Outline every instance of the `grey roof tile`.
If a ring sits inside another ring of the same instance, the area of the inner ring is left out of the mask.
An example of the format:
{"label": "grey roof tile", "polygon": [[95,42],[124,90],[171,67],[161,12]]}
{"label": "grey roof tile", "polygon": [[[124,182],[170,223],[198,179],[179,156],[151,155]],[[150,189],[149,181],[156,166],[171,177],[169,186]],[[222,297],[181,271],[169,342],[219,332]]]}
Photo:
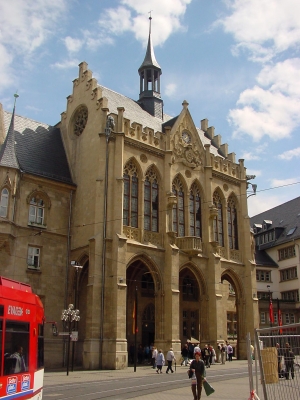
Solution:
{"label": "grey roof tile", "polygon": [[[41,176],[66,183],[73,184],[59,128],[50,126],[21,116],[15,115],[14,122],[14,128],[16,152],[20,168],[25,172]],[[4,111],[4,124],[5,130],[8,130],[11,117],[11,113]]]}

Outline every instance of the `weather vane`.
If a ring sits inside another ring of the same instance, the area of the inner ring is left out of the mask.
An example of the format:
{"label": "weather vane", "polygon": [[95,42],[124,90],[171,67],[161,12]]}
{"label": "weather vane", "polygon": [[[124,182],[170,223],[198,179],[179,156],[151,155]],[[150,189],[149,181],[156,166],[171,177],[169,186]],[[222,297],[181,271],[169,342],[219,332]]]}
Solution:
{"label": "weather vane", "polygon": [[151,13],[153,10],[151,10],[147,13],[149,13],[149,17],[150,23],[149,28],[149,32],[151,35],[151,22],[152,18]]}
{"label": "weather vane", "polygon": [[17,93],[17,91],[14,95],[15,100],[14,101],[14,106],[16,103],[16,101],[19,96]]}

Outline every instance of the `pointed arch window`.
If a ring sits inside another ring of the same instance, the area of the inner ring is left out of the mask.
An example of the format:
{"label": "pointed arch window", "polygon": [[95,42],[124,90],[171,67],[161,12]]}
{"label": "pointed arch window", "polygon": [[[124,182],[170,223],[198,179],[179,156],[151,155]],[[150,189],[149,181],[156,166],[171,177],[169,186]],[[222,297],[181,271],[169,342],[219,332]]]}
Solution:
{"label": "pointed arch window", "polygon": [[185,276],[183,279],[182,284],[182,290],[183,300],[186,301],[197,301],[198,299],[198,293],[196,281],[189,276]]}
{"label": "pointed arch window", "polygon": [[6,218],[8,214],[8,208],[9,196],[9,192],[7,188],[3,188],[1,192],[0,209],[0,217]]}
{"label": "pointed arch window", "polygon": [[159,202],[159,189],[157,176],[154,170],[150,169],[146,175],[144,186],[144,229],[148,231],[158,232],[158,224]]}
{"label": "pointed arch window", "polygon": [[173,209],[173,231],[176,232],[178,237],[184,237],[185,235],[185,226],[184,205],[184,196],[183,185],[180,179],[178,177],[173,181],[172,190],[172,191],[177,198],[177,204],[174,204]]}
{"label": "pointed arch window", "polygon": [[137,168],[133,162],[129,162],[125,167],[123,176],[124,180],[124,186],[123,209],[123,224],[127,226],[138,227],[138,179]]}
{"label": "pointed arch window", "polygon": [[29,223],[32,223],[42,225],[44,224],[44,220],[45,206],[43,199],[36,197],[32,197],[30,201],[29,214]]}
{"label": "pointed arch window", "polygon": [[213,202],[215,207],[217,208],[218,212],[217,216],[214,218],[213,222],[214,240],[219,243],[219,244],[222,248],[224,246],[223,225],[223,221],[222,204],[220,196],[217,192],[215,192],[213,198]]}
{"label": "pointed arch window", "polygon": [[236,204],[235,200],[233,196],[229,196],[231,197],[228,200],[227,209],[228,229],[229,248],[232,249],[238,250],[238,234],[237,215]]}
{"label": "pointed arch window", "polygon": [[195,183],[191,188],[190,192],[189,201],[190,224],[190,234],[191,236],[202,237],[201,215],[201,201],[199,189]]}

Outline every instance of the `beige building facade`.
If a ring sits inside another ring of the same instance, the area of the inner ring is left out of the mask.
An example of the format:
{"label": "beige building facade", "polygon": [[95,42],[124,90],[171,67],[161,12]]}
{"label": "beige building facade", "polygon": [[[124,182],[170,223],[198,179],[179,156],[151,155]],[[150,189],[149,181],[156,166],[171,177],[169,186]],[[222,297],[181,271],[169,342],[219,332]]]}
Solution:
{"label": "beige building facade", "polygon": [[[238,358],[246,358],[246,334],[258,326],[258,306],[253,242],[251,241],[246,192],[248,176],[242,159],[236,162],[234,153],[228,153],[228,148],[204,118],[197,127],[191,116],[187,101],[183,101],[180,114],[174,118],[163,114],[163,103],[160,96],[161,69],[155,58],[150,35],[147,52],[139,71],[140,81],[140,96],[137,102],[98,84],[85,62],[80,64],[78,77],[73,81],[73,92],[67,99],[67,106],[55,128],[40,124],[1,110],[0,119],[3,141],[0,156],[1,223],[0,274],[30,283],[43,300],[48,321],[59,321],[61,309],[74,299],[75,287],[77,295],[76,303],[80,311],[79,338],[75,351],[75,362],[87,369],[122,369],[128,366],[128,347],[134,342],[133,311],[137,305],[137,343],[145,346],[153,343],[166,351],[171,345],[178,357],[183,344],[193,336],[203,345],[209,342],[214,345],[233,336],[236,341],[236,350]],[[64,355],[64,345],[62,337],[53,337],[46,324],[46,366],[59,366]],[[55,144],[55,148],[47,148],[47,154],[35,162],[34,155],[39,149],[32,147],[30,156],[20,145],[28,133],[25,129],[32,131],[32,136]],[[70,266],[71,260],[84,267],[78,271]],[[15,162],[7,161],[6,155],[15,151]]]}

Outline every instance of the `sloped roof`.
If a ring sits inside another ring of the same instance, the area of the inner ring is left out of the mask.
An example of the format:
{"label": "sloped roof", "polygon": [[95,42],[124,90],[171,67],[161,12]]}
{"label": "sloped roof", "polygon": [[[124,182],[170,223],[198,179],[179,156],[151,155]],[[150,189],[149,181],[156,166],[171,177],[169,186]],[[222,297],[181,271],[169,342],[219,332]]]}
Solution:
{"label": "sloped roof", "polygon": [[139,71],[144,68],[153,67],[157,67],[155,68],[161,69],[161,68],[157,61],[155,57],[151,36],[151,31],[149,34],[147,48],[145,57],[143,62],[138,71]]}
{"label": "sloped roof", "polygon": [[143,125],[143,127],[148,127],[154,130],[154,132],[162,132],[162,124],[167,121],[173,118],[165,113],[163,117],[163,121],[159,118],[153,116],[146,111],[143,110],[137,102],[128,97],[116,92],[101,85],[98,86],[102,89],[102,95],[108,99],[109,105],[109,111],[115,114],[119,114],[118,113],[117,107],[125,107],[124,118],[128,118],[131,122],[136,122]]}
{"label": "sloped roof", "polygon": [[[50,126],[15,114],[14,123],[15,145],[17,157],[20,169],[25,172],[63,182],[73,184],[59,128]],[[3,113],[5,131],[8,131],[11,119],[12,113],[5,111]]]}
{"label": "sloped roof", "polygon": [[[250,223],[252,227],[254,223],[255,224],[263,224],[264,221],[272,221],[272,225],[268,225],[267,232],[275,228],[283,228],[281,233],[275,241],[268,244],[264,244],[264,248],[268,247],[268,248],[276,246],[282,243],[290,242],[291,240],[300,238],[300,197],[296,198],[271,209],[250,218]],[[257,235],[265,231],[261,230]]]}
{"label": "sloped roof", "polygon": [[278,267],[278,264],[263,250],[257,250],[256,248],[255,253],[255,261],[257,266],[274,267]]}

